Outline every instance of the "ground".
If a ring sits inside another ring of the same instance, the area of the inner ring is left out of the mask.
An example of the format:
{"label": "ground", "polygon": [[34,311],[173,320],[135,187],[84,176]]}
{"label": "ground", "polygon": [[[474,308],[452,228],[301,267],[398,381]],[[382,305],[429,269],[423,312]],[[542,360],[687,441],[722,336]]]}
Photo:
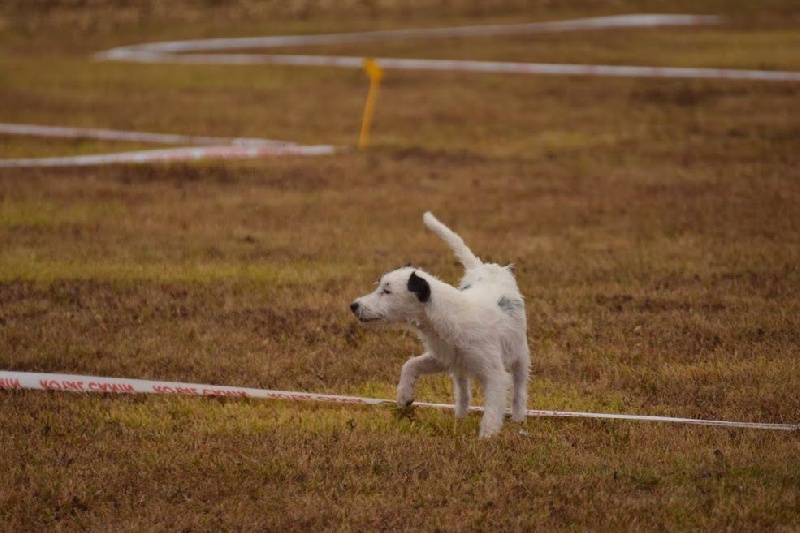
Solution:
{"label": "ground", "polygon": [[[396,42],[298,49],[289,52],[578,63],[800,70],[800,12],[794,2],[589,2],[419,2],[414,9],[396,2],[354,2],[344,10],[321,2],[171,2],[169,10],[157,2],[13,2],[0,7],[0,108],[5,122],[206,135],[263,137],[350,148],[332,156],[70,169],[0,169],[0,368],[234,385],[391,398],[405,358],[420,352],[417,339],[408,332],[360,328],[347,306],[384,272],[411,261],[453,283],[460,273],[448,250],[420,221],[428,209],[460,233],[482,259],[514,263],[527,306],[532,357],[529,408],[800,423],[800,83],[387,72],[380,91],[369,149],[354,150],[368,81],[361,71],[275,66],[179,66],[92,62],[93,51],[158,40],[557,20],[581,16],[664,11],[724,15],[725,26]],[[495,439],[477,441],[478,415],[456,423],[451,412],[265,401],[0,391],[0,530],[554,530],[795,530],[800,524],[800,434],[617,421],[530,419],[522,426],[509,422]],[[116,152],[129,145],[0,136],[0,158]],[[452,402],[451,385],[444,376],[421,379],[418,400]]]}

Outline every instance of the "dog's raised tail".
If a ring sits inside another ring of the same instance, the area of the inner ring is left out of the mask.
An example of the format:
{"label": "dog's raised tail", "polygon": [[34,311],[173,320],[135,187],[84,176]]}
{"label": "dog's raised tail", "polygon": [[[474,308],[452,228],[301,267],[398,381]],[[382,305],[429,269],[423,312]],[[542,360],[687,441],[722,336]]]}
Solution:
{"label": "dog's raised tail", "polygon": [[482,263],[478,257],[474,255],[464,242],[462,238],[442,223],[430,212],[425,212],[423,216],[423,221],[427,227],[435,233],[446,242],[466,269],[471,269],[480,266]]}

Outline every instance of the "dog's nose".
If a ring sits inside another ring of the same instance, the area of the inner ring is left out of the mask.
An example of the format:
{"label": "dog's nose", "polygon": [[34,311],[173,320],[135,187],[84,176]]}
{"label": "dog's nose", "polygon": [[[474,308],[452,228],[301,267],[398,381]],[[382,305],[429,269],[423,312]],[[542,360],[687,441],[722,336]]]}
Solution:
{"label": "dog's nose", "polygon": [[357,313],[359,306],[358,302],[354,302],[350,304],[350,308],[353,313]]}

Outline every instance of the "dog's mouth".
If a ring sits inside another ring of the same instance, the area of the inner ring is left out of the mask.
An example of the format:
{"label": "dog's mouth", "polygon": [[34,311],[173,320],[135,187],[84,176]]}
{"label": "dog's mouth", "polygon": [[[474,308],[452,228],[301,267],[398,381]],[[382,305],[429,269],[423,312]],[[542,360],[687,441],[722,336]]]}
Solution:
{"label": "dog's mouth", "polygon": [[377,314],[373,313],[370,309],[362,305],[361,306],[357,300],[350,305],[351,310],[358,320],[362,323],[366,323],[381,320],[384,318],[382,314]]}

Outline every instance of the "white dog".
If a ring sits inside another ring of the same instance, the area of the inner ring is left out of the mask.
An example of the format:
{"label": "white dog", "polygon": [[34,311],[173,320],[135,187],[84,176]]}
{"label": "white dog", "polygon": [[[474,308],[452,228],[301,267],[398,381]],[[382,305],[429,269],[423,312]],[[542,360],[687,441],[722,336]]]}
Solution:
{"label": "white dog", "polygon": [[425,349],[423,355],[410,358],[403,366],[397,390],[397,405],[404,408],[413,402],[415,383],[420,375],[448,371],[452,374],[456,398],[455,415],[460,418],[466,415],[470,404],[470,379],[476,379],[484,386],[484,413],[480,427],[480,437],[488,437],[500,431],[504,419],[508,372],[513,379],[512,419],[522,422],[526,417],[527,383],[530,364],[524,303],[510,266],[482,263],[458,236],[428,212],[423,215],[423,222],[447,243],[466,269],[458,289],[419,269],[408,266],[384,274],[374,292],[356,299],[349,307],[361,322],[380,321],[390,323],[405,322],[419,333]]}

